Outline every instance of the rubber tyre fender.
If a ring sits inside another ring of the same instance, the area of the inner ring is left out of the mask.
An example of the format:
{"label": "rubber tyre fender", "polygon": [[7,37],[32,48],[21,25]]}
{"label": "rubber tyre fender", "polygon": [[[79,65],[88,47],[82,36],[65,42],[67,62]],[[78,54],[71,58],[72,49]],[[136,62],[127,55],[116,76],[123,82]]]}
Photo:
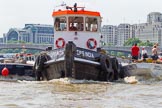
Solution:
{"label": "rubber tyre fender", "polygon": [[119,78],[123,78],[126,77],[124,69],[122,65],[120,63],[119,65],[120,67]]}
{"label": "rubber tyre fender", "polygon": [[[48,56],[43,54],[40,54],[37,58],[35,62],[37,64],[38,68],[39,69],[35,69],[36,73],[36,80],[47,80],[48,78],[47,72],[45,66],[44,68],[44,64],[47,60],[47,58],[52,59],[48,57],[50,56]],[[36,67],[35,65],[34,67]]]}
{"label": "rubber tyre fender", "polygon": [[112,64],[109,56],[105,55],[101,55],[100,59],[101,69],[101,70],[105,72],[107,82],[108,81],[113,81],[114,79],[114,72],[112,68]]}
{"label": "rubber tyre fender", "polygon": [[113,82],[114,80],[114,72],[111,68],[111,71],[107,73],[106,81]]}
{"label": "rubber tyre fender", "polygon": [[100,60],[101,67],[102,71],[107,72],[111,71],[112,67],[112,64],[110,60],[110,57],[105,55],[101,55]]}
{"label": "rubber tyre fender", "polygon": [[118,80],[120,71],[120,66],[118,61],[116,57],[112,57],[111,59],[112,67],[113,71],[114,69],[114,80]]}

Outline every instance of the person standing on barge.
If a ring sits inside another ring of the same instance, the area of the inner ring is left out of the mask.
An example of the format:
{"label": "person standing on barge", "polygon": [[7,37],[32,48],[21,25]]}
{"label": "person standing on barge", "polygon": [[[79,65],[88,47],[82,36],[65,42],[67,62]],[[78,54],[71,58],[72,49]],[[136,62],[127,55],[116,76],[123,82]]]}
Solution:
{"label": "person standing on barge", "polygon": [[142,57],[141,57],[143,61],[146,61],[146,58],[148,58],[147,51],[144,46],[143,48],[142,46],[142,52],[141,53]]}
{"label": "person standing on barge", "polygon": [[156,63],[157,59],[158,59],[157,46],[155,44],[152,49],[152,63]]}
{"label": "person standing on barge", "polygon": [[132,62],[136,62],[138,60],[139,52],[139,46],[138,48],[137,43],[136,43],[132,46],[131,50],[132,58]]}

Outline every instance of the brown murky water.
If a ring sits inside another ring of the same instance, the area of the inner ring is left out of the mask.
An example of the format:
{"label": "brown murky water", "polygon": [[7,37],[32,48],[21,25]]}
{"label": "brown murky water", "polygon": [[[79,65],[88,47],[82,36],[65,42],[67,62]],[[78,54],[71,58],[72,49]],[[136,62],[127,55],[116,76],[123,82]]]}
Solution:
{"label": "brown murky water", "polygon": [[61,81],[45,81],[41,82],[33,81],[23,81],[11,82],[1,81],[0,84],[0,108],[162,108],[162,81],[150,81],[146,83],[145,82],[141,82],[136,84],[126,84],[122,82],[110,83],[103,82],[85,81],[84,80],[80,81],[73,81],[73,83],[69,83],[64,79]]}

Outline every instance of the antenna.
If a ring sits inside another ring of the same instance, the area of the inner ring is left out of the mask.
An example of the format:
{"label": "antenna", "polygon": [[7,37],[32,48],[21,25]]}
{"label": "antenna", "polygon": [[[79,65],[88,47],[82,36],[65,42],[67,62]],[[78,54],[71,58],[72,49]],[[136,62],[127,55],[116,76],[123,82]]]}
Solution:
{"label": "antenna", "polygon": [[53,11],[56,11],[54,10],[61,7],[65,7],[66,5],[67,4],[63,1],[61,4],[54,7]]}
{"label": "antenna", "polygon": [[60,5],[54,6],[57,7],[62,6],[66,6],[66,3],[63,1]]}
{"label": "antenna", "polygon": [[64,0],[60,6],[66,6],[66,2],[65,4]]}
{"label": "antenna", "polygon": [[74,6],[74,12],[77,12],[77,3],[75,3]]}

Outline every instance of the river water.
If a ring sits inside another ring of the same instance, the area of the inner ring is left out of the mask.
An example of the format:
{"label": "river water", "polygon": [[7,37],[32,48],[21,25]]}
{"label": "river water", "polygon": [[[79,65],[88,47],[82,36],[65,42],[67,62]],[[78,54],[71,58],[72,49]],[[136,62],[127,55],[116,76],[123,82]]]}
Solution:
{"label": "river water", "polygon": [[66,79],[61,79],[49,81],[39,81],[41,82],[33,81],[13,81],[15,82],[7,81],[0,81],[0,108],[162,108],[162,81],[151,80],[147,81],[141,81],[136,84],[127,84],[122,81],[115,82],[111,83],[103,82],[92,81],[82,80],[71,80],[64,78]]}

